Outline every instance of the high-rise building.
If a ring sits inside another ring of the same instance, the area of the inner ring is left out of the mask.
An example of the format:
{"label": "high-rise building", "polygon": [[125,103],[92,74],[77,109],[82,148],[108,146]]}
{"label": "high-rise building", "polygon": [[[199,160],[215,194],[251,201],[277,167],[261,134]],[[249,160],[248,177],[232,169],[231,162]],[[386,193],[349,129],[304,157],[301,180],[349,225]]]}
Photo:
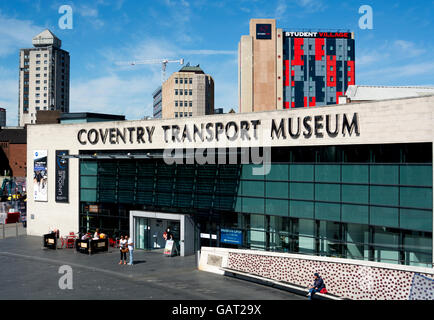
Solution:
{"label": "high-rise building", "polygon": [[0,108],[0,127],[5,127],[6,125],[6,109],[4,108]]}
{"label": "high-rise building", "polygon": [[56,37],[50,30],[47,29],[42,32],[33,38],[33,48],[25,49],[20,49],[19,76],[19,93],[18,122],[20,126],[36,123],[36,113],[40,110],[58,110],[62,112],[69,112],[69,93],[70,57],[68,52],[61,49],[61,40]]}
{"label": "high-rise building", "polygon": [[355,48],[354,33],[347,31],[300,31],[277,29],[275,19],[251,19],[250,24],[250,35],[241,37],[239,45],[239,94],[240,112],[249,112],[337,104],[339,96],[344,95],[348,86],[355,84]]}
{"label": "high-rise building", "polygon": [[162,87],[157,89],[153,94],[154,101],[153,106],[153,113],[155,118],[174,118],[198,116],[206,115],[214,113],[214,81],[212,77],[204,72],[199,66],[192,66],[188,65],[183,67],[177,72],[173,73],[163,84]]}

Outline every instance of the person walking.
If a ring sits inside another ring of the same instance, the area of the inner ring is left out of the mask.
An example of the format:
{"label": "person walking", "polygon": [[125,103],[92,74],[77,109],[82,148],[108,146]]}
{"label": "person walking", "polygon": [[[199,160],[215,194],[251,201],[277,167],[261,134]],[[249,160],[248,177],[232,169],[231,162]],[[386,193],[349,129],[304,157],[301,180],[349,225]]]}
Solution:
{"label": "person walking", "polygon": [[307,295],[310,301],[313,297],[316,292],[320,292],[323,289],[325,289],[325,284],[323,280],[319,275],[320,274],[316,273],[314,275],[314,281],[313,285],[310,286],[309,292]]}
{"label": "person walking", "polygon": [[120,250],[120,261],[119,263],[120,265],[123,264],[125,265],[127,260],[126,256],[127,248],[127,240],[125,239],[123,235],[120,238],[119,246]]}
{"label": "person walking", "polygon": [[133,255],[134,248],[134,244],[132,240],[132,239],[127,236],[126,237],[128,247],[129,255],[129,261],[128,265],[132,265],[134,264]]}

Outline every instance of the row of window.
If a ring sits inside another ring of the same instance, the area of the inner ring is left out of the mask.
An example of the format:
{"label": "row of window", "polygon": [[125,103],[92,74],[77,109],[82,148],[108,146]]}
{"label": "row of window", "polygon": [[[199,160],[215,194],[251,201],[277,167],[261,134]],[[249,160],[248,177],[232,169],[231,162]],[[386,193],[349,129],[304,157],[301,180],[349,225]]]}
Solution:
{"label": "row of window", "polygon": [[[311,50],[313,49],[313,47],[310,43],[310,45],[308,45],[308,49]],[[348,51],[351,51],[351,47],[349,44],[347,47]],[[325,49],[325,45],[321,45],[321,50],[324,50]],[[339,50],[340,49],[343,49],[343,45],[338,45]],[[330,51],[333,51],[334,49],[334,47],[332,46],[330,46]],[[301,45],[301,50],[304,50],[304,45]]]}
{"label": "row of window", "polygon": [[175,107],[183,107],[183,106],[185,107],[190,106],[188,107],[192,107],[192,101],[177,101],[176,99],[175,103]]}
{"label": "row of window", "polygon": [[185,113],[181,112],[175,112],[175,118],[182,117],[192,117],[192,112],[183,112]]}
{"label": "row of window", "polygon": [[184,84],[182,83],[187,84],[192,84],[192,78],[175,78],[175,84]]}
{"label": "row of window", "polygon": [[187,95],[192,95],[192,89],[183,89],[185,90],[179,89],[180,90],[176,89],[175,90],[175,95],[184,95],[182,94]]}

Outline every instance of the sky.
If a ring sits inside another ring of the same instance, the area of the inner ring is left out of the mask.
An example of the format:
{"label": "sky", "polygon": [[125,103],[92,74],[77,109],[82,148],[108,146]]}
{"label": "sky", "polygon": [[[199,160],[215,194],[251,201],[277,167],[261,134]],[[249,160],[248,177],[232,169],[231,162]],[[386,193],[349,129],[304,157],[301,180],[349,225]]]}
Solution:
{"label": "sky", "polygon": [[[19,48],[32,48],[32,38],[48,27],[62,42],[62,48],[70,53],[70,112],[94,112],[120,114],[131,120],[152,116],[152,93],[161,83],[161,64],[127,66],[121,63],[146,59],[183,59],[193,65],[199,64],[204,71],[212,76],[215,82],[215,107],[228,111],[232,108],[238,111],[238,62],[237,49],[241,35],[249,35],[249,20],[253,18],[275,18],[277,27],[287,31],[305,29],[346,29],[354,32],[356,41],[356,85],[434,86],[434,47],[433,26],[434,0],[392,1],[282,0],[231,0],[215,1],[193,0],[60,0],[0,0],[0,107],[7,109],[7,126],[16,126],[18,117],[18,66]],[[63,15],[58,11],[63,4],[72,7],[72,29],[60,29],[59,22]],[[366,12],[359,13],[359,8],[365,4],[372,8],[372,29],[360,29],[359,22]],[[182,67],[177,63],[168,63],[166,77]]]}

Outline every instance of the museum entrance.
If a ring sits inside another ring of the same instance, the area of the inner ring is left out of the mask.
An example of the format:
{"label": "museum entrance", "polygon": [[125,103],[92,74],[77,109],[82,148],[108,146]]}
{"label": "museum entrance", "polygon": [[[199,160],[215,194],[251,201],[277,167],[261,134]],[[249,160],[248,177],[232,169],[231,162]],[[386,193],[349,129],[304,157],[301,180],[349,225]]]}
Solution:
{"label": "museum entrance", "polygon": [[171,232],[176,243],[179,243],[180,239],[180,221],[174,220],[170,220],[153,218],[139,217],[135,217],[134,226],[135,224],[135,243],[137,249],[149,250],[162,249],[165,247],[165,240],[163,234],[169,227]]}

